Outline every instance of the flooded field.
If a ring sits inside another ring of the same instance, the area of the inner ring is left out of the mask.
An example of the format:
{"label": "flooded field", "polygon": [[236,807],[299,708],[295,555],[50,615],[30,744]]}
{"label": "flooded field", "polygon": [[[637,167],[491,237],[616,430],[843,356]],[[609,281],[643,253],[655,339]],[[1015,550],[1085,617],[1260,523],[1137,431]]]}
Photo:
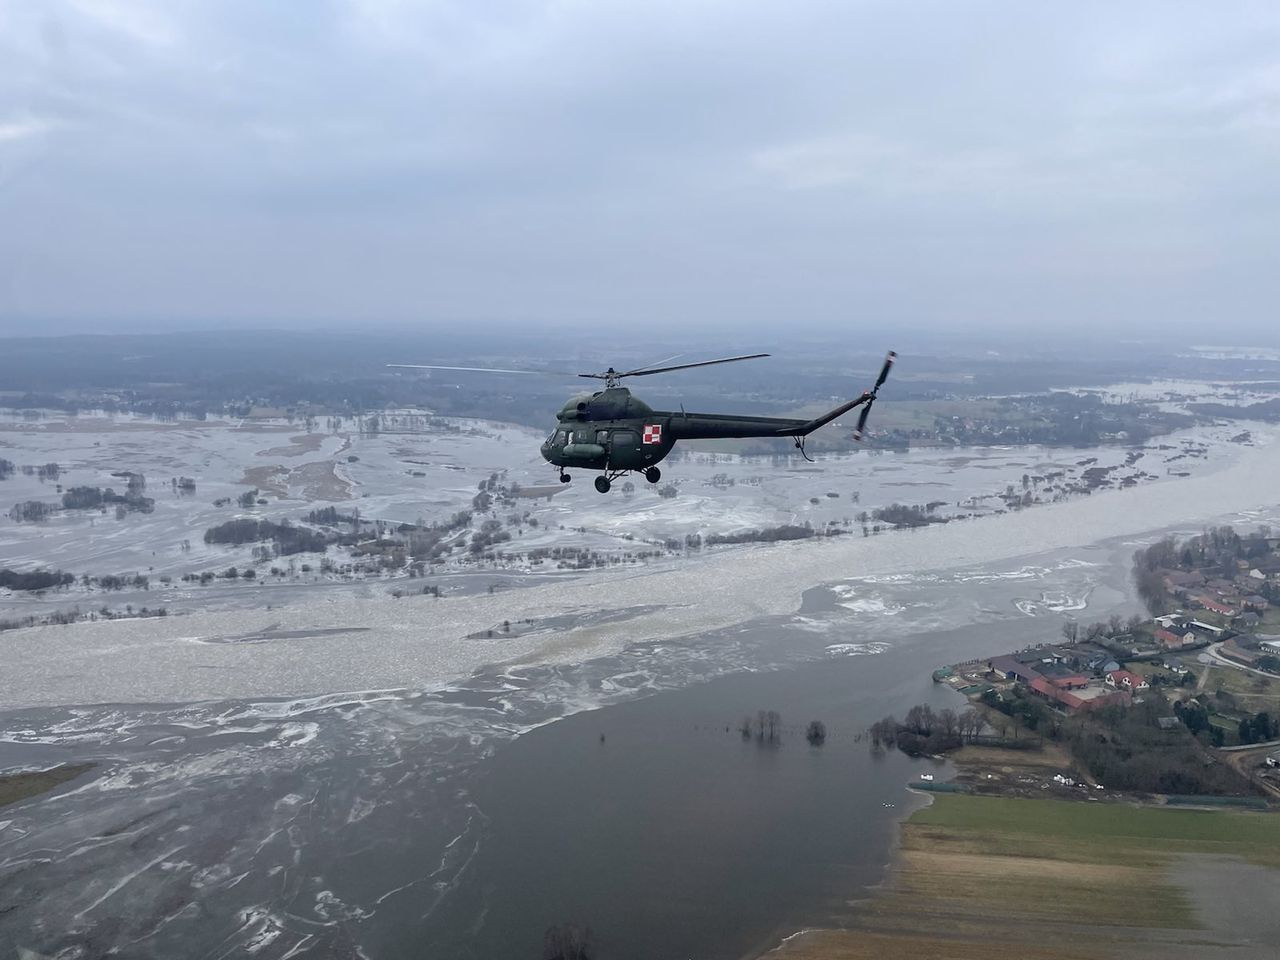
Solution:
{"label": "flooded field", "polygon": [[[589,486],[585,473],[566,488],[537,453],[541,435],[516,425],[436,418],[409,412],[384,417],[377,432],[335,422],[329,430],[281,421],[157,422],[135,417],[64,416],[0,420],[0,455],[19,467],[0,487],[0,565],[16,569],[57,568],[78,578],[72,585],[39,596],[0,589],[0,619],[20,624],[25,617],[92,616],[104,606],[116,616],[144,608],[169,612],[275,607],[337,597],[385,597],[433,588],[454,595],[529,583],[528,577],[681,559],[708,538],[741,536],[785,525],[859,538],[891,528],[875,512],[898,504],[919,508],[931,521],[986,516],[1111,489],[1163,483],[1218,470],[1248,452],[1256,438],[1231,425],[1184,431],[1137,448],[922,448],[904,452],[874,450],[806,462],[798,457],[749,459],[682,449],[664,465],[665,478],[656,487],[636,478],[602,497]],[[441,552],[411,571],[403,556],[385,564],[379,552],[335,545],[326,552],[277,556],[255,544],[205,543],[206,530],[239,518],[307,525],[307,516],[325,508],[362,521],[359,527],[335,524],[372,544],[407,523],[422,528],[451,524],[464,511],[473,519],[448,533]],[[142,477],[150,510],[58,509],[41,522],[17,522],[11,507],[32,502],[57,507],[65,491],[86,487],[123,492],[128,473]],[[485,523],[505,537],[484,551],[468,549],[467,536]],[[122,577],[125,583],[109,590],[85,579]],[[502,491],[482,503],[475,498],[484,486]],[[53,479],[38,468],[57,464]]]}

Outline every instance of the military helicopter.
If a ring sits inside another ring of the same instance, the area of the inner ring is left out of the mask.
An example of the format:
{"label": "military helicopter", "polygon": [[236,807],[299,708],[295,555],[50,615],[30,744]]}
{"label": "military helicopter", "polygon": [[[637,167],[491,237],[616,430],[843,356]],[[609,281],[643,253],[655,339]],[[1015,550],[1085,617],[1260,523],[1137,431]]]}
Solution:
{"label": "military helicopter", "polygon": [[[762,353],[665,366],[650,366],[619,372],[611,367],[602,373],[578,373],[578,377],[602,380],[605,388],[593,393],[585,392],[571,397],[557,414],[557,426],[540,447],[542,456],[559,470],[559,482],[570,483],[568,468],[603,471],[593,482],[598,492],[608,493],[614,480],[633,471],[640,472],[649,483],[657,484],[662,475],[657,464],[667,457],[677,441],[697,439],[791,437],[806,460],[805,441],[808,435],[858,406],[863,407],[853,438],[861,440],[871,408],[898,355],[890,350],[872,389],[812,420],[654,410],[618,383],[623,379],[767,357]],[[410,364],[387,364],[397,368],[527,374],[545,371]]]}

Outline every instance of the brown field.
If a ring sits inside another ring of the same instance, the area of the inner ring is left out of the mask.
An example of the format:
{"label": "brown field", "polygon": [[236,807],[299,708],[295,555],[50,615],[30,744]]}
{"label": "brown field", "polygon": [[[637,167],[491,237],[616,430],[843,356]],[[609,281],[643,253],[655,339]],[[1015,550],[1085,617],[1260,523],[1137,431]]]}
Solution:
{"label": "brown field", "polygon": [[1054,774],[1060,773],[1074,778],[1078,783],[1091,785],[1096,781],[1075,765],[1067,750],[1062,745],[1045,740],[1038,749],[1014,750],[995,747],[968,745],[947,755],[957,766],[956,782],[976,793],[1037,798],[1080,795],[1085,788],[1063,786],[1051,781]]}
{"label": "brown field", "polygon": [[323,445],[325,436],[321,434],[304,434],[290,438],[290,444],[275,447],[258,452],[257,456],[268,457],[295,457],[315,452]]}
{"label": "brown field", "polygon": [[239,482],[244,485],[258,488],[261,492],[281,498],[288,498],[290,486],[301,485],[300,497],[305,500],[334,502],[352,499],[350,484],[336,475],[336,464],[331,461],[313,461],[291,469],[282,465],[258,466],[246,468],[243,476]]}
{"label": "brown field", "polygon": [[305,500],[338,501],[351,499],[351,485],[337,476],[334,463],[330,461],[318,461],[304,464],[290,472],[289,483],[300,483],[302,487],[301,495]]}
{"label": "brown field", "polygon": [[1272,946],[1280,937],[1280,816],[1265,813],[1209,812],[1101,803],[941,795],[902,826],[902,844],[889,880],[871,900],[854,905],[846,929],[809,931],[794,937],[768,955],[777,960],[853,960],[927,957],[936,960],[1136,958],[1140,960],[1227,957],[1257,960],[1274,957]]}
{"label": "brown field", "polygon": [[244,485],[257,488],[264,493],[268,493],[283,498],[288,494],[287,482],[289,470],[282,465],[246,467],[243,477],[239,482]]}

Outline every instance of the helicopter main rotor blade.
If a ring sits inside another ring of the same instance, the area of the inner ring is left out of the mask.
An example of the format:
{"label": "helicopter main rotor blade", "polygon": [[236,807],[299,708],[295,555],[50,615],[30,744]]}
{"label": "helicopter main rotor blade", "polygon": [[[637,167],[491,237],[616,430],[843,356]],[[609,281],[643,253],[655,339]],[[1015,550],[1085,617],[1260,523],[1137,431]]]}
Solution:
{"label": "helicopter main rotor blade", "polygon": [[660,360],[645,364],[626,372],[626,375],[634,375],[649,368],[656,367],[661,364],[667,364],[674,360],[678,359],[683,354],[676,354]]}
{"label": "helicopter main rotor blade", "polygon": [[589,374],[579,374],[580,377],[599,379],[618,378],[628,376],[642,376],[732,362],[771,356],[766,353],[760,353],[691,363],[637,370],[623,373]]}
{"label": "helicopter main rotor blade", "polygon": [[575,374],[559,371],[476,367],[416,364],[403,364],[391,363],[384,366],[391,368],[400,368],[491,373],[554,376],[574,376]]}

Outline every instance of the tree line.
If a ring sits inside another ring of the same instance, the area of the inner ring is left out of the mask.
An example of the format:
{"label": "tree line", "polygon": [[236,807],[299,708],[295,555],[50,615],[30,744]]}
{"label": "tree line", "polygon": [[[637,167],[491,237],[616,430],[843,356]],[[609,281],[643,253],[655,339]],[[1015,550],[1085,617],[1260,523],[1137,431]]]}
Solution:
{"label": "tree line", "polygon": [[22,573],[6,568],[0,568],[0,588],[25,591],[35,591],[65,586],[75,582],[75,575],[58,570],[39,570]]}
{"label": "tree line", "polygon": [[276,522],[249,518],[241,518],[228,521],[205,530],[203,540],[208,544],[227,544],[238,545],[257,542],[270,541],[277,555],[287,555],[305,552],[324,552],[337,538],[303,527],[294,526],[287,521]]}
{"label": "tree line", "polygon": [[873,749],[896,747],[909,755],[935,754],[958,748],[967,740],[972,741],[979,737],[988,724],[986,716],[975,707],[958,712],[951,708],[935,711],[927,704],[920,704],[910,708],[901,722],[891,715],[871,725],[870,732]]}

